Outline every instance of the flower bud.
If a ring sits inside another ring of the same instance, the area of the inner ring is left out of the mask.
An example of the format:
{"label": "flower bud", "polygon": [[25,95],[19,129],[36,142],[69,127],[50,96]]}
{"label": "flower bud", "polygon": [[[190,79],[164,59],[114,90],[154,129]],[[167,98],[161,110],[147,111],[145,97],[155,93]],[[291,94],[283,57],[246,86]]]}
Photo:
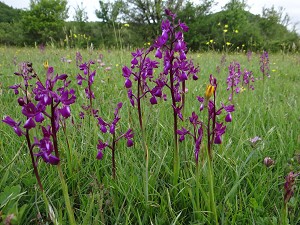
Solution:
{"label": "flower bud", "polygon": [[20,106],[24,106],[25,104],[25,102],[23,98],[21,97],[19,98],[18,99],[18,103]]}
{"label": "flower bud", "polygon": [[133,146],[133,141],[130,139],[128,139],[127,142],[127,147],[129,147]]}
{"label": "flower bud", "polygon": [[157,104],[157,98],[156,100],[155,96],[152,96],[150,99],[150,103],[153,105]]}
{"label": "flower bud", "polygon": [[270,167],[270,166],[275,164],[275,161],[269,157],[265,157],[263,162],[265,166]]}
{"label": "flower bud", "polygon": [[126,79],[125,82],[125,87],[127,88],[131,88],[132,87],[132,83],[130,79]]}
{"label": "flower bud", "polygon": [[100,160],[103,158],[103,151],[101,150],[99,151],[98,152],[96,157],[99,161]]}
{"label": "flower bud", "polygon": [[208,100],[213,94],[215,90],[215,87],[211,85],[208,85],[205,93],[205,98]]}

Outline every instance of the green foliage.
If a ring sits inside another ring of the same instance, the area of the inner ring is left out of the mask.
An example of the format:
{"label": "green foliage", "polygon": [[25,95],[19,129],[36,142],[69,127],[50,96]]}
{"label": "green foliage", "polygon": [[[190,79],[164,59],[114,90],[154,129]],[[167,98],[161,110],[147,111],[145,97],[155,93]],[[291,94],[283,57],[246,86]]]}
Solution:
{"label": "green foliage", "polygon": [[19,22],[7,23],[9,22],[1,22],[0,25],[0,44],[6,45],[10,45],[21,46],[23,43],[24,37],[22,24]]}
{"label": "green foliage", "polygon": [[20,184],[15,186],[6,186],[2,192],[0,192],[0,222],[5,220],[5,224],[20,224],[23,218],[22,218],[24,213],[27,208],[27,204],[25,204],[20,207],[19,206],[19,201],[21,197],[25,194],[25,192],[21,192],[21,188]]}
{"label": "green foliage", "polygon": [[[257,50],[266,50],[276,52],[281,51],[286,52],[290,51],[295,52],[299,50],[300,46],[299,36],[296,32],[286,29],[290,22],[289,16],[285,14],[283,8],[275,9],[274,7],[264,8],[261,16],[250,13],[245,2],[240,0],[230,0],[221,12],[211,13],[214,0],[203,0],[196,4],[190,1],[156,1],[148,0],[144,2],[137,0],[133,0],[126,2],[120,0],[112,2],[99,1],[99,8],[94,11],[101,22],[87,22],[87,15],[83,5],[76,7],[74,21],[66,21],[68,9],[66,0],[41,0],[35,1],[31,0],[30,10],[24,11],[14,9],[0,2],[1,6],[0,11],[1,18],[0,23],[0,44],[16,46],[46,44],[59,47],[84,48],[91,45],[102,48],[130,48],[143,47],[145,43],[152,42],[161,32],[160,24],[163,18],[164,7],[169,7],[177,13],[179,18],[189,26],[189,32],[185,36],[189,49],[195,51],[204,51],[211,49],[216,51]],[[84,38],[75,38],[74,34],[78,37]]]}
{"label": "green foliage", "polygon": [[21,19],[21,15],[22,11],[18,9],[15,9],[11,7],[0,1],[0,23],[4,22],[11,23],[15,21],[19,21]]}
{"label": "green foliage", "polygon": [[30,10],[25,12],[22,19],[23,28],[24,28],[25,41],[30,44],[38,43],[39,44],[44,44],[48,42],[62,38],[61,34],[62,28],[64,25],[64,20],[67,19],[67,0],[31,0],[30,6]]}

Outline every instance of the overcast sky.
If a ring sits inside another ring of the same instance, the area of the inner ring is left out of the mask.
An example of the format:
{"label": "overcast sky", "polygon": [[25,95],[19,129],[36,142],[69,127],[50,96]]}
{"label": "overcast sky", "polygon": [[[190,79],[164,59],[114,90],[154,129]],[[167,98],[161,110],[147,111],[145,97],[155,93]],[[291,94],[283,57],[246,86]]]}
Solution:
{"label": "overcast sky", "polygon": [[[294,24],[298,23],[296,27],[299,34],[300,32],[300,0],[284,0],[286,1],[278,0],[246,0],[247,4],[250,8],[250,12],[254,14],[261,14],[263,6],[269,8],[273,5],[275,6],[275,10],[282,6],[291,18],[291,23]],[[74,9],[83,2],[85,9],[88,14],[89,21],[98,21],[98,20],[95,14],[95,10],[100,8],[99,4],[99,0],[68,0],[68,4],[70,8],[69,11],[69,19],[72,20],[74,13]],[[17,8],[29,8],[29,4],[30,0],[0,0],[10,6]],[[213,8],[214,12],[218,11],[230,0],[215,0],[215,2],[218,2],[218,5]],[[192,0],[196,3],[199,3],[199,0]]]}

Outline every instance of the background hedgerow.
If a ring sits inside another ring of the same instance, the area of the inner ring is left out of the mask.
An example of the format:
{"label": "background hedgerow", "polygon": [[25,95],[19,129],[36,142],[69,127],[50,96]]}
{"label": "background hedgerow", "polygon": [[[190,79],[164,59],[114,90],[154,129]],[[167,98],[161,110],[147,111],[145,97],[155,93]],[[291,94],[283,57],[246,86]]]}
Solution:
{"label": "background hedgerow", "polygon": [[[46,47],[42,52],[36,48],[14,48],[0,47],[0,54],[0,113],[2,117],[9,115],[17,121],[22,120],[14,93],[8,87],[21,81],[13,73],[18,70],[19,62],[32,61],[36,72],[40,76],[45,73],[43,63],[47,60],[59,74],[66,73],[72,81],[69,87],[74,89],[77,96],[76,104],[71,105],[72,117],[67,122],[67,135],[72,155],[68,156],[64,133],[59,131],[58,137],[61,154],[62,168],[67,182],[76,220],[84,224],[151,224],[167,224],[208,223],[205,202],[200,202],[201,215],[197,218],[193,208],[195,197],[195,163],[193,142],[188,139],[179,144],[181,164],[178,186],[174,188],[172,181],[173,160],[172,153],[173,137],[171,109],[168,104],[160,104],[162,100],[158,99],[158,104],[153,106],[143,105],[144,122],[147,133],[147,142],[151,148],[151,157],[149,161],[149,205],[145,208],[143,179],[144,152],[137,143],[130,148],[126,148],[126,140],[121,139],[118,143],[116,154],[117,179],[111,178],[111,151],[106,151],[101,161],[96,159],[98,140],[103,138],[95,120],[80,119],[81,105],[86,104],[85,94],[81,87],[76,84],[76,77],[80,71],[76,65],[76,50],[59,50]],[[298,86],[300,79],[298,73],[300,65],[299,56],[295,54],[269,54],[270,64],[270,78],[263,81],[255,80],[255,91],[246,89],[234,97],[235,111],[232,115],[233,120],[228,126],[221,145],[214,146],[214,179],[215,197],[220,223],[237,224],[248,224],[255,220],[258,224],[276,224],[283,220],[281,210],[284,204],[284,188],[285,178],[290,171],[300,172],[299,158],[300,150],[299,106],[300,92]],[[0,123],[0,209],[3,215],[10,213],[15,215],[19,224],[51,223],[51,218],[47,216],[45,206],[39,192],[27,152],[26,144],[5,123]],[[114,109],[118,102],[124,102],[120,112],[122,119],[118,124],[120,131],[125,131],[130,127],[135,131],[139,130],[136,112],[131,109],[122,75],[122,66],[129,64],[132,58],[129,51],[112,51],[96,49],[92,51],[84,50],[80,51],[84,61],[93,60],[97,75],[94,80],[93,89],[95,96],[93,103],[106,118],[113,118]],[[199,112],[199,104],[195,97],[204,95],[209,75],[213,74],[218,80],[218,95],[224,102],[228,97],[227,85],[228,67],[231,62],[238,61],[242,67],[252,71],[254,77],[261,77],[260,64],[261,52],[252,54],[252,58],[248,61],[246,54],[239,53],[225,54],[226,62],[221,64],[222,55],[214,52],[188,54],[200,69],[198,81],[188,82],[184,118],[188,119],[193,111]],[[47,196],[54,210],[52,214],[61,224],[68,224],[60,182],[55,168],[39,163],[38,167]],[[299,223],[299,178],[296,178],[294,194],[288,204],[290,225]],[[6,202],[1,197],[9,195],[10,191],[18,193],[17,197]],[[267,156],[276,162],[268,168],[263,162]],[[249,140],[257,136],[262,139],[254,144]],[[203,186],[209,185],[203,178],[200,171],[200,178]],[[135,132],[135,143],[140,137],[139,132]],[[199,166],[204,158],[199,157]],[[97,62],[101,53],[102,60]],[[70,61],[61,60],[62,56]],[[15,207],[7,207],[13,203]],[[180,191],[174,193],[175,188]]]}

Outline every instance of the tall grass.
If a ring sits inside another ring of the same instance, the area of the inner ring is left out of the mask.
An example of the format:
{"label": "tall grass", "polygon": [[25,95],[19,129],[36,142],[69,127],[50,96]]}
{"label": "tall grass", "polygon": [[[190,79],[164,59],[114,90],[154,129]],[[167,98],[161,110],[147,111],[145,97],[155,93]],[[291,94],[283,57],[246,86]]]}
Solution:
{"label": "tall grass", "polygon": [[[11,114],[17,121],[21,116],[16,101],[16,97],[8,87],[21,81],[12,74],[18,70],[18,64],[14,65],[14,56],[16,62],[31,61],[40,77],[44,73],[43,62],[47,60],[57,73],[67,73],[73,81],[70,85],[76,89],[77,103],[71,106],[73,121],[67,121],[67,133],[71,155],[62,132],[58,133],[61,152],[62,170],[65,176],[71,201],[77,222],[84,224],[209,224],[210,212],[206,209],[209,204],[207,196],[195,188],[208,189],[209,181],[203,178],[207,171],[203,171],[201,153],[199,159],[199,170],[196,174],[192,142],[179,143],[181,163],[178,186],[172,186],[173,147],[172,113],[169,98],[166,104],[160,101],[158,105],[144,107],[144,126],[147,131],[146,142],[150,145],[149,174],[149,205],[144,205],[144,153],[140,146],[140,136],[136,110],[132,110],[128,100],[121,69],[123,64],[130,64],[130,52],[101,50],[81,51],[83,61],[96,60],[99,54],[104,54],[105,67],[98,66],[93,88],[96,98],[94,105],[99,107],[99,115],[105,115],[105,118],[113,118],[113,110],[118,102],[123,101],[121,130],[125,130],[129,124],[135,132],[135,147],[126,148],[126,141],[121,140],[118,144],[116,153],[117,179],[111,178],[111,151],[106,151],[102,161],[96,160],[97,151],[96,146],[100,135],[95,124],[90,127],[88,121],[79,119],[80,106],[85,102],[84,94],[76,84],[76,76],[79,71],[75,62],[75,50],[46,49],[43,53],[37,49],[0,47],[0,71],[1,81],[0,112],[2,116]],[[254,83],[255,91],[245,91],[235,96],[235,110],[232,123],[228,125],[223,144],[214,147],[213,171],[214,175],[214,194],[220,224],[277,224],[281,222],[281,209],[283,205],[284,178],[291,169],[296,172],[300,170],[299,157],[300,146],[299,105],[300,94],[299,83],[300,56],[296,55],[269,54],[271,75],[271,79],[258,80]],[[37,224],[41,219],[44,223],[52,219],[46,213],[45,206],[37,188],[31,165],[30,159],[23,141],[17,137],[9,127],[0,122],[0,187],[0,193],[6,187],[12,187],[19,184],[24,194],[18,199],[18,207],[28,204],[24,214],[18,220],[19,224]],[[218,80],[219,100],[226,101],[229,95],[225,88],[229,62],[238,61],[242,67],[253,71],[254,76],[262,78],[259,66],[259,54],[253,56],[250,62],[244,53],[233,53],[226,56],[226,63],[220,67],[220,74],[217,70],[223,55],[213,52],[191,54],[195,64],[200,64],[199,81],[187,83],[188,92],[185,101],[184,119],[194,111],[198,111],[199,105],[195,97],[204,94],[209,74],[214,74]],[[61,224],[68,224],[67,214],[59,178],[55,167],[40,162],[38,166],[46,194],[53,209],[51,216]],[[296,189],[294,197],[290,200],[288,217],[291,225],[300,223],[299,201],[299,189]],[[266,155],[275,160],[275,164],[268,168],[262,163]],[[262,140],[253,146],[248,139],[259,136]],[[61,56],[71,59],[70,63],[60,61]],[[106,66],[111,66],[111,70],[105,71]]]}

